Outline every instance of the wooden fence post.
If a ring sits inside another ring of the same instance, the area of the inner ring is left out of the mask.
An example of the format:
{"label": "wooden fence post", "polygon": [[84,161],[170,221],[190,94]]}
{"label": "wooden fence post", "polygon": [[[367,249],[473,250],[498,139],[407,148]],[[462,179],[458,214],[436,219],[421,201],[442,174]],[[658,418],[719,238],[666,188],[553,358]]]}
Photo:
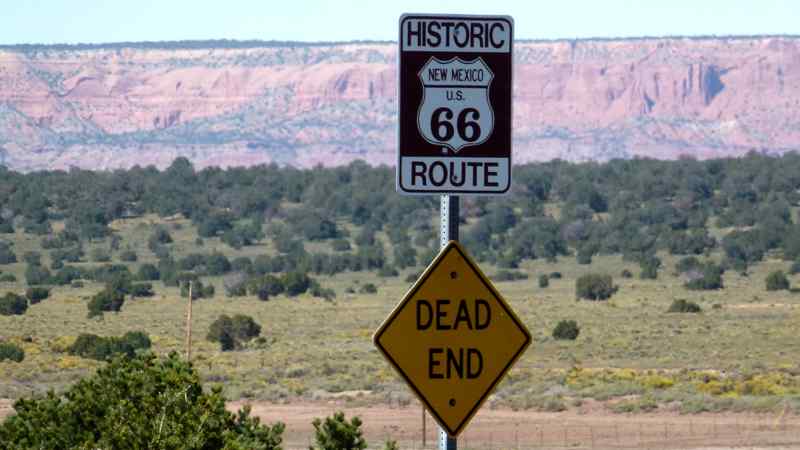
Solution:
{"label": "wooden fence post", "polygon": [[186,335],[186,358],[189,363],[191,360],[191,355],[192,323],[192,294],[193,284],[191,280],[189,281],[188,296],[187,316]]}
{"label": "wooden fence post", "polygon": [[424,405],[422,407],[422,449],[425,449],[426,445],[426,411]]}

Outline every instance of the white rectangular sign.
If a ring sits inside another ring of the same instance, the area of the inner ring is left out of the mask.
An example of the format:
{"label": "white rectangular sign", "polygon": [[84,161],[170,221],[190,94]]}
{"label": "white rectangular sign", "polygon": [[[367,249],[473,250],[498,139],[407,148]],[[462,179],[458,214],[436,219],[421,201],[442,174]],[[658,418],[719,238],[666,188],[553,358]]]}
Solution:
{"label": "white rectangular sign", "polygon": [[405,14],[399,20],[399,90],[397,190],[405,194],[503,194],[509,191],[511,183],[513,36],[513,20],[506,16],[478,16]]}

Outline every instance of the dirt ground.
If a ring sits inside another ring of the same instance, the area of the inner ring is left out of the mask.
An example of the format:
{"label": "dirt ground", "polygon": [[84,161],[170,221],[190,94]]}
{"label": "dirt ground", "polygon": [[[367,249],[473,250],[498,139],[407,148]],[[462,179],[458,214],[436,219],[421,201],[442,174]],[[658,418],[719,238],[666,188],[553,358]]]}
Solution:
{"label": "dirt ground", "polygon": [[[631,415],[610,413],[597,403],[588,400],[581,407],[562,412],[516,411],[484,407],[474,418],[458,440],[459,449],[552,449],[556,448],[585,449],[716,449],[741,448],[800,449],[800,417],[789,413],[769,414],[740,414],[734,413],[686,415],[668,411]],[[288,449],[307,449],[312,442],[314,418],[328,416],[339,410],[345,411],[347,417],[358,416],[362,419],[364,434],[371,448],[381,448],[387,439],[396,440],[402,449],[422,449],[422,410],[418,404],[400,407],[379,406],[353,407],[342,401],[300,402],[288,404],[251,403],[253,413],[267,423],[282,421],[286,426],[283,448]],[[437,426],[431,416],[426,414],[425,448],[437,449]],[[12,413],[12,401],[0,398],[0,419]],[[239,401],[228,404],[231,411],[240,408],[246,402]]]}

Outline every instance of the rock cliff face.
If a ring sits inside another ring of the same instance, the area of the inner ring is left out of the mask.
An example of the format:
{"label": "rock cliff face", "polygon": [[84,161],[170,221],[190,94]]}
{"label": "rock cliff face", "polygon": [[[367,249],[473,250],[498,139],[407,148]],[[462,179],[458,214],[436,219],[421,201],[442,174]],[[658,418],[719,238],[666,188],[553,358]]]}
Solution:
{"label": "rock cliff face", "polygon": [[[396,117],[396,48],[395,44],[284,45],[238,48],[222,45],[204,47],[166,44],[161,48],[114,45],[99,48],[15,47],[0,49],[0,163],[19,170],[66,168],[74,166],[96,169],[154,164],[162,167],[181,154],[194,160],[197,165],[244,165],[271,162],[300,166],[344,164],[359,157],[375,164],[394,164]],[[800,38],[765,37],[759,38],[696,39],[678,38],[592,41],[524,42],[515,43],[514,159],[518,162],[559,158],[578,161],[638,157],[674,158],[687,155],[699,158],[742,154],[752,150],[777,153],[800,149]]]}

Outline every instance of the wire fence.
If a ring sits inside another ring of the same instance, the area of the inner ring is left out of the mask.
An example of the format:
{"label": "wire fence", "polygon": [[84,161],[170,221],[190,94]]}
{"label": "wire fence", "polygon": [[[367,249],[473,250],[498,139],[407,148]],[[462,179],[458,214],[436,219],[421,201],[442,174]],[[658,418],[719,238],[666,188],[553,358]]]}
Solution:
{"label": "wire fence", "polygon": [[[468,428],[458,438],[458,449],[464,450],[594,449],[601,450],[630,449],[687,449],[710,448],[800,448],[800,422],[791,422],[772,419],[739,421],[694,420],[674,421],[627,421],[623,418],[616,423],[596,425],[523,422],[503,423]],[[374,432],[365,434],[371,448],[382,448],[387,440],[395,440],[401,449],[421,450],[439,448],[435,423],[428,424],[424,448],[420,430],[403,430],[396,427],[387,428],[379,433]],[[306,437],[302,442],[286,440],[284,449],[307,449],[313,443]]]}
{"label": "wire fence", "polygon": [[[761,423],[717,422],[696,422],[692,420],[679,422],[621,422],[608,425],[570,425],[523,423],[515,424],[513,433],[499,432],[484,432],[471,436],[468,429],[459,440],[459,448],[464,449],[564,449],[689,449],[713,446],[718,447],[787,446],[793,445],[800,446],[800,423],[777,423],[765,421]],[[422,450],[422,443],[411,440],[401,447]],[[424,448],[436,448],[437,441],[425,440],[431,443]]]}

